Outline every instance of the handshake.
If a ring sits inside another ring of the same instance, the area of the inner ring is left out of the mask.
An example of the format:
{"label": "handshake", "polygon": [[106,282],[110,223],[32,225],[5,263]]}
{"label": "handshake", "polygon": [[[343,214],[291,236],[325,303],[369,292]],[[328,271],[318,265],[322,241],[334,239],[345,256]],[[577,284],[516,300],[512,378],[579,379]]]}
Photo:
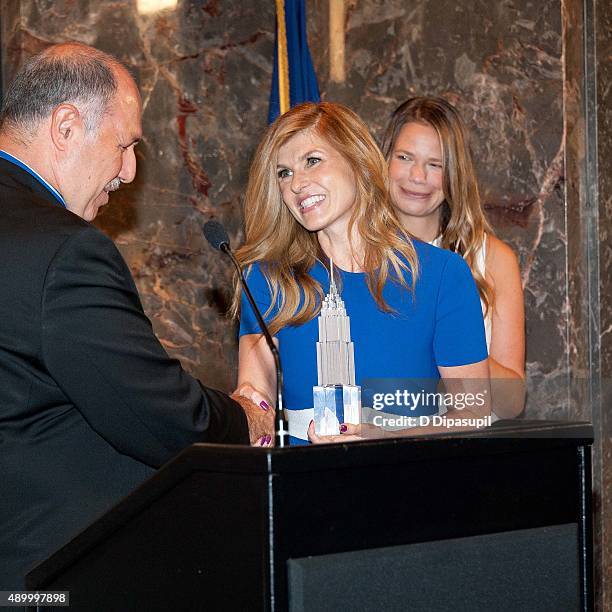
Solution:
{"label": "handshake", "polygon": [[250,442],[251,446],[273,446],[275,434],[275,410],[258,390],[247,383],[239,386],[230,397],[240,404],[244,411],[247,418]]}

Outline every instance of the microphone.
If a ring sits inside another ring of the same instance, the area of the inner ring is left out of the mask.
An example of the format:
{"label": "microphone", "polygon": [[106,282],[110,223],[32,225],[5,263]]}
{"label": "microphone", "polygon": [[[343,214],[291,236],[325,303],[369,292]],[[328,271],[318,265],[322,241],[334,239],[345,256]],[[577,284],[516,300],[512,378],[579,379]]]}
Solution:
{"label": "microphone", "polygon": [[221,223],[213,219],[205,223],[203,227],[203,232],[206,239],[213,248],[217,250],[225,250],[224,247],[228,249],[230,248],[228,235],[225,229]]}
{"label": "microphone", "polygon": [[282,393],[282,384],[283,378],[280,357],[278,350],[272,339],[271,335],[258,307],[253,298],[239,263],[236,259],[231,249],[228,234],[221,223],[213,219],[205,223],[203,229],[204,236],[212,247],[227,254],[236,268],[242,287],[252,308],[267,344],[274,358],[276,373],[276,395],[277,401],[275,417],[275,445],[282,448],[288,445],[288,431],[287,422],[284,415]]}

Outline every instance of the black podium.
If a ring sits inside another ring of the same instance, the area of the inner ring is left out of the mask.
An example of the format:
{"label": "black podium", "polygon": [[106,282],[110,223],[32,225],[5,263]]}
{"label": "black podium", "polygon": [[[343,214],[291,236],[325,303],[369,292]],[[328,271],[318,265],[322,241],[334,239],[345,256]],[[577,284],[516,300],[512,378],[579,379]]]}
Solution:
{"label": "black podium", "polygon": [[28,575],[28,589],[70,590],[70,611],[299,610],[540,611],[592,610],[592,532],[590,510],[590,447],[593,429],[585,424],[513,422],[478,432],[270,450],[214,445],[192,445],[158,473]]}

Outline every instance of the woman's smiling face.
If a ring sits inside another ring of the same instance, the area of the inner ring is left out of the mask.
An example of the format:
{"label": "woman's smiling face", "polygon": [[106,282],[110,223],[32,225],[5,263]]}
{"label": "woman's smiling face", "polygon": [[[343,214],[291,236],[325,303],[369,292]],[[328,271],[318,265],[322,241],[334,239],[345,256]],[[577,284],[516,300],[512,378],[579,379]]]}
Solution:
{"label": "woman's smiling face", "polygon": [[353,207],[355,203],[357,191],[355,176],[349,164],[337,150],[313,130],[305,130],[293,136],[279,149],[277,165],[278,181],[283,201],[293,216],[306,230],[313,231],[330,230],[335,233],[346,232]]}
{"label": "woman's smiling face", "polygon": [[390,196],[398,214],[403,221],[409,222],[411,217],[430,217],[439,224],[441,210],[440,205],[444,202],[443,183],[443,155],[439,136],[435,129],[429,125],[411,121],[403,126],[396,140],[389,163]]}

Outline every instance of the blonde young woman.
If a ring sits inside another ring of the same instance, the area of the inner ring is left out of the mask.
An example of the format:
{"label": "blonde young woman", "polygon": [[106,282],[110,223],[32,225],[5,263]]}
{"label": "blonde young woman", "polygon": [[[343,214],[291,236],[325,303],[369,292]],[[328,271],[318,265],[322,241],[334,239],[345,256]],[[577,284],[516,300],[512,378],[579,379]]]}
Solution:
{"label": "blonde young woman", "polygon": [[[307,442],[307,423],[298,430],[292,427],[292,411],[312,408],[312,386],[317,384],[316,343],[318,336],[317,318],[322,298],[329,288],[328,258],[333,258],[337,283],[351,320],[351,332],[355,347],[356,384],[368,378],[488,377],[487,353],[478,293],[467,265],[459,255],[411,240],[402,228],[389,200],[386,162],[363,122],[345,106],[327,103],[305,103],[290,110],[269,127],[253,158],[245,200],[246,242],[236,255],[248,269],[251,288],[278,344],[284,369],[284,397],[293,442]],[[271,405],[275,387],[274,362],[246,300],[243,304],[237,287],[233,307],[235,314],[241,309],[238,391],[265,406]]]}
{"label": "blonde young woman", "polygon": [[[512,249],[495,236],[483,213],[473,164],[469,148],[467,129],[456,108],[442,98],[416,97],[407,100],[394,111],[384,136],[382,148],[389,165],[390,196],[403,228],[416,238],[462,255],[470,267],[480,294],[489,350],[489,366],[492,379],[496,379],[499,392],[493,408],[499,417],[514,417],[522,411],[525,347],[523,294],[518,261]],[[501,379],[518,383],[502,384]]]}

